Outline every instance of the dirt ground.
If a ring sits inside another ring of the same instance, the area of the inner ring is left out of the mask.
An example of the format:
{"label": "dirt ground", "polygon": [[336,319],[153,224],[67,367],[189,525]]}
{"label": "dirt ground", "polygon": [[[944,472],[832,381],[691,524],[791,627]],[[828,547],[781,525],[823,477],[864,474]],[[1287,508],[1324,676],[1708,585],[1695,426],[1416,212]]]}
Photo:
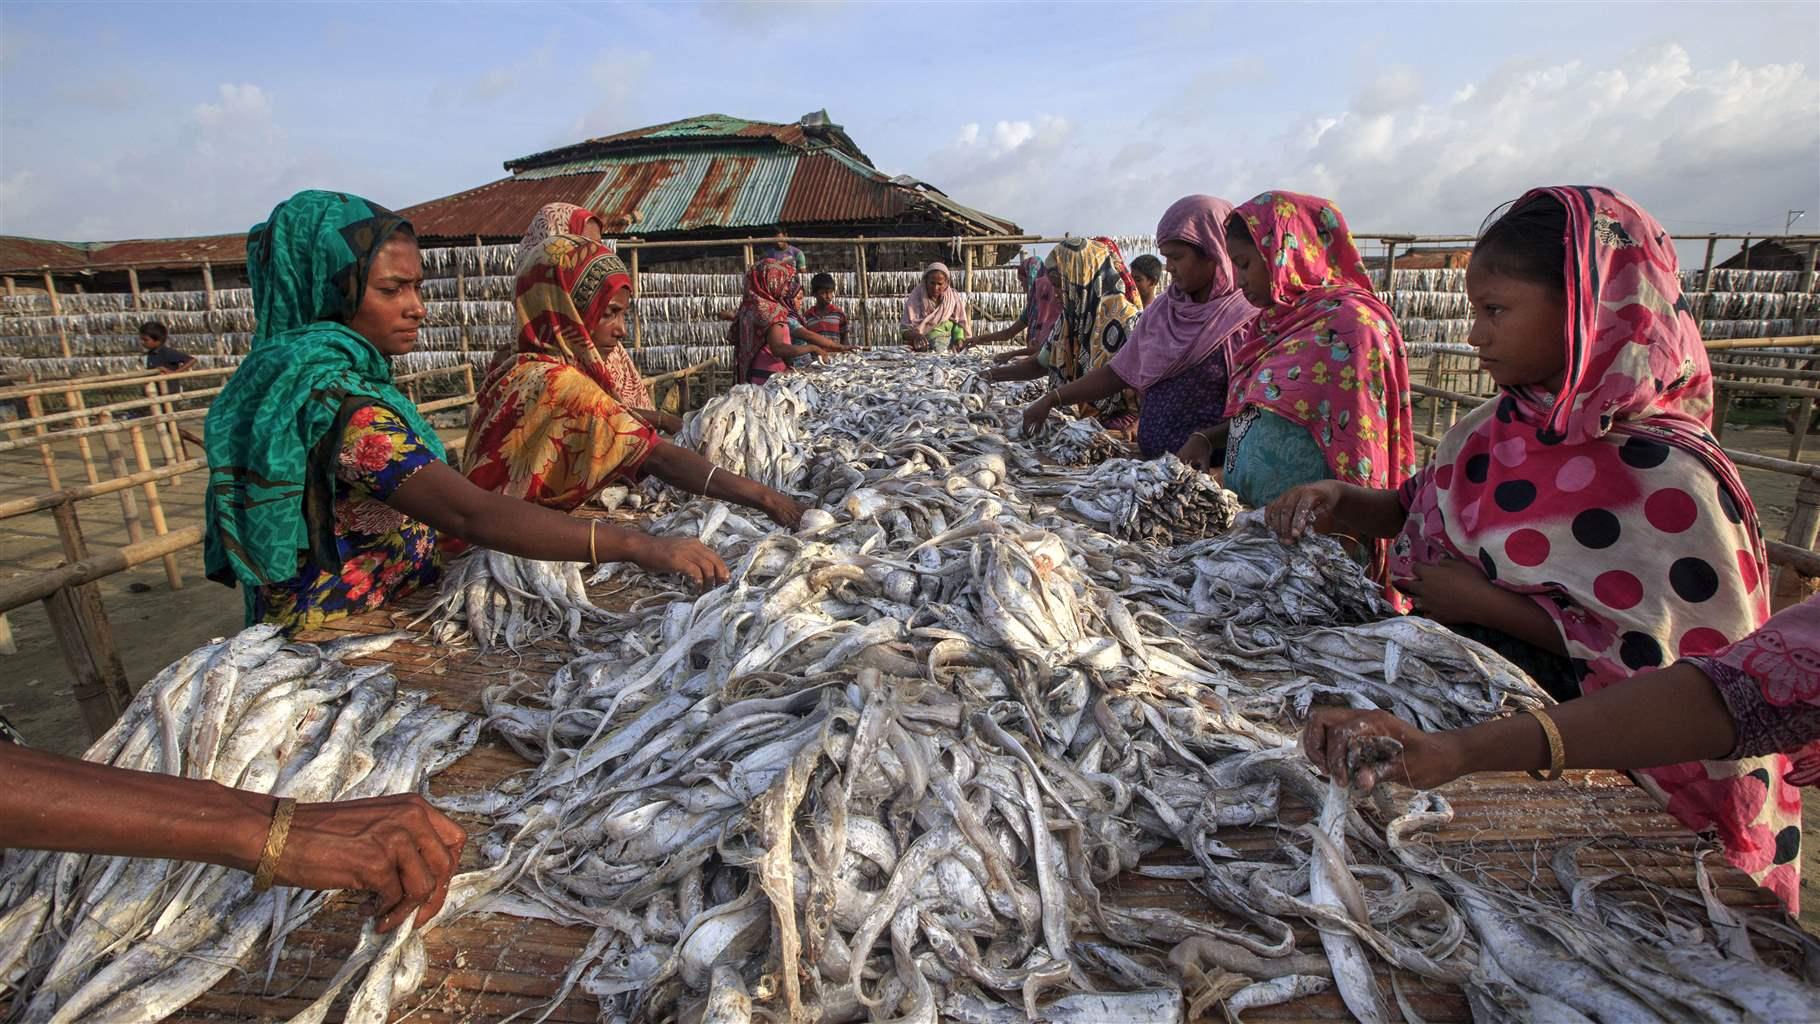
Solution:
{"label": "dirt ground", "polygon": [[[178,657],[213,638],[236,632],[243,622],[241,593],[204,579],[200,545],[176,555],[183,588],[171,590],[162,564],[155,561],[101,580],[99,586],[130,683],[136,687]],[[34,746],[75,755],[87,747],[88,739],[72,696],[70,675],[41,606],[30,606],[8,615],[18,653],[0,656],[0,711]],[[0,578],[57,566],[62,560],[54,521],[48,512],[0,520]],[[1766,536],[1781,539],[1793,509],[1794,478],[1745,468],[1743,475],[1761,514]],[[92,550],[128,542],[119,498],[107,495],[78,505],[82,530]],[[1809,794],[1803,876],[1804,925],[1812,932],[1820,927],[1820,800]],[[0,453],[0,501],[29,496],[46,491],[44,472],[37,450]],[[185,476],[179,486],[162,485],[159,493],[170,529],[201,523],[202,473]],[[1781,428],[1728,426],[1726,446],[1786,458],[1790,438]],[[66,486],[86,480],[74,445],[55,449]],[[148,536],[151,529],[142,493],[134,491],[136,507]],[[1820,452],[1808,451],[1803,461],[1814,461]]]}

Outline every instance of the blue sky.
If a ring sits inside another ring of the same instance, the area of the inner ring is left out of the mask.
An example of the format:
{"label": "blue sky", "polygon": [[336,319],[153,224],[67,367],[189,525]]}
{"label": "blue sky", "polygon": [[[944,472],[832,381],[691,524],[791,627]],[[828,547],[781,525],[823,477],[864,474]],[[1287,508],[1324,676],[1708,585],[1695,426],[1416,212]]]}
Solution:
{"label": "blue sky", "polygon": [[297,187],[342,187],[399,207],[497,179],[504,159],[600,134],[709,111],[785,122],[825,106],[883,170],[926,178],[962,200],[1043,231],[1144,233],[1170,200],[1193,190],[1240,198],[1276,186],[1335,195],[1358,230],[1472,231],[1489,209],[1533,184],[1596,180],[1630,192],[1676,232],[1780,229],[1786,208],[1808,208],[1807,228],[1820,231],[1820,4],[1475,5],[811,4],[6,4],[0,7],[0,233],[92,239],[241,231]]}

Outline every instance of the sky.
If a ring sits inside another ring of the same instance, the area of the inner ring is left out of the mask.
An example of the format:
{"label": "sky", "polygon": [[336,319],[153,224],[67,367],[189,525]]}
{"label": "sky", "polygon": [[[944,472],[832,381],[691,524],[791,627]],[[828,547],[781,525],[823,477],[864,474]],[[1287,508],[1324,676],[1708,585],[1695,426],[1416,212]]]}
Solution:
{"label": "sky", "polygon": [[502,178],[504,160],[603,134],[710,112],[781,122],[824,107],[884,172],[923,178],[963,202],[1046,233],[1147,234],[1170,201],[1196,191],[1237,199],[1282,187],[1335,197],[1357,232],[1474,232],[1491,209],[1536,184],[1608,184],[1632,195],[1673,232],[1780,231],[1788,209],[1809,211],[1795,227],[1820,233],[1820,3],[1800,3],[1501,4],[775,3],[660,4],[0,4],[0,233],[88,241],[243,231],[298,188],[331,187],[402,207]]}

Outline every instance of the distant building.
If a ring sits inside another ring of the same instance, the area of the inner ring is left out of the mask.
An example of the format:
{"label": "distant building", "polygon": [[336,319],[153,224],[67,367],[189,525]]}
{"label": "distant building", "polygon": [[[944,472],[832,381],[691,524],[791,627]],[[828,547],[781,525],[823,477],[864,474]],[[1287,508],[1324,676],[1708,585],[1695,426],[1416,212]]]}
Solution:
{"label": "distant building", "polygon": [[[548,202],[571,202],[600,212],[612,235],[671,241],[726,239],[766,234],[780,226],[816,259],[813,239],[864,236],[956,237],[1022,233],[1014,222],[962,205],[928,182],[880,172],[841,127],[820,110],[792,123],[771,123],[710,114],[589,140],[504,162],[510,177],[401,209],[428,246],[518,241],[536,210]],[[45,270],[57,275],[59,290],[127,291],[126,266],[137,267],[142,289],[175,290],[200,288],[200,267],[209,263],[216,287],[244,286],[244,234],[179,239],[77,243],[0,236],[0,274],[16,277],[16,286],[41,287]],[[949,255],[947,244],[870,247],[872,269],[900,269]],[[739,262],[740,256],[723,250],[704,263],[705,249],[677,248],[642,252],[642,264],[695,260],[688,270]],[[987,266],[1006,253],[980,255]]]}
{"label": "distant building", "polygon": [[1808,244],[1789,245],[1772,239],[1746,240],[1739,252],[1716,265],[1718,269],[1737,270],[1759,270],[1804,271],[1809,269],[1811,256]]}
{"label": "distant building", "polygon": [[[1472,250],[1470,246],[1453,247],[1426,247],[1397,251],[1395,263],[1398,270],[1439,269],[1464,269],[1468,264]],[[1364,261],[1368,270],[1379,271],[1385,267],[1385,256],[1365,256]]]}

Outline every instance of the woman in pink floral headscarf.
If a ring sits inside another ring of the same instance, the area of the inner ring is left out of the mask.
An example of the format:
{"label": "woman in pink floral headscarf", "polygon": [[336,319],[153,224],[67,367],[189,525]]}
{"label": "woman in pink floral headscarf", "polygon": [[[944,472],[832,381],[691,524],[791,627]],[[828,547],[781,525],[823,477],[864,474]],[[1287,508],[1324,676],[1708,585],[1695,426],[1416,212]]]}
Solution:
{"label": "woman in pink floral headscarf", "polygon": [[[1767,569],[1756,513],[1734,467],[1709,434],[1712,383],[1704,347],[1680,288],[1673,240],[1645,210],[1611,189],[1577,186],[1533,189],[1482,234],[1466,278],[1475,318],[1471,341],[1501,393],[1458,423],[1441,442],[1432,464],[1398,492],[1320,486],[1289,493],[1266,514],[1285,536],[1326,521],[1373,536],[1397,536],[1390,563],[1396,583],[1428,613],[1509,656],[1564,700],[1685,658],[1712,654],[1754,630],[1768,614]],[[1779,756],[1738,761],[1698,762],[1647,771],[1641,778],[1689,828],[1717,830],[1731,860],[1792,905],[1798,888],[1800,793],[1783,782],[1790,765]]]}
{"label": "woman in pink floral headscarf", "polygon": [[[1390,310],[1376,297],[1342,215],[1330,200],[1283,191],[1264,193],[1239,206],[1227,222],[1228,252],[1248,299],[1263,310],[1241,339],[1232,357],[1224,481],[1248,505],[1262,507],[1296,484],[1327,479],[1374,488],[1399,487],[1416,469],[1405,350]],[[1382,576],[1385,551],[1379,544],[1371,561],[1375,575]]]}

